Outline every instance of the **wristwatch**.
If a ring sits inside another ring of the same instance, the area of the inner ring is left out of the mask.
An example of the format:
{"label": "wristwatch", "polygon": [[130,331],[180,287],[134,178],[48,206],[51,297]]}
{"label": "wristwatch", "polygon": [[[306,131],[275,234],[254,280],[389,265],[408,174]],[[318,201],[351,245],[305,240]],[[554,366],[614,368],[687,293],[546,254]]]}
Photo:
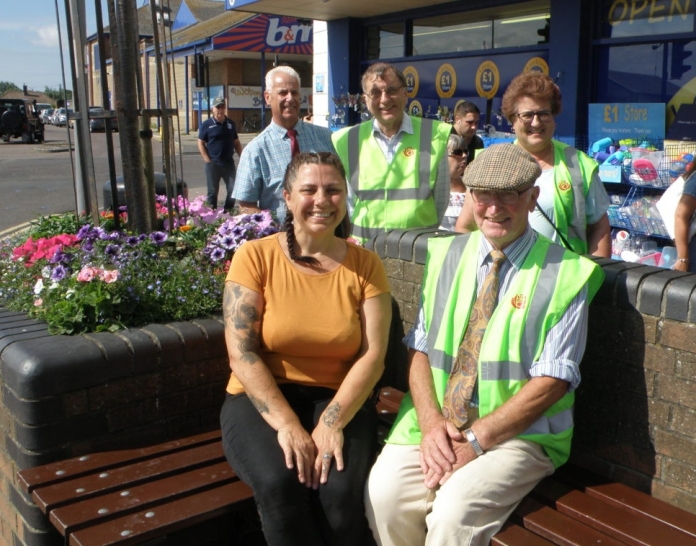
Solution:
{"label": "wristwatch", "polygon": [[478,457],[484,454],[484,452],[477,440],[476,436],[471,428],[469,428],[465,430],[464,429],[463,433],[475,452],[477,457]]}

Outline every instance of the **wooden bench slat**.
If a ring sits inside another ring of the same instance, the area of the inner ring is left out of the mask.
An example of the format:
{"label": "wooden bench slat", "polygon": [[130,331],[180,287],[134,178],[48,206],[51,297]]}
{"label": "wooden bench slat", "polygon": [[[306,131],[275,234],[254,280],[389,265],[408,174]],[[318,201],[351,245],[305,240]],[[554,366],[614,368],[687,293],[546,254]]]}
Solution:
{"label": "wooden bench slat", "polygon": [[556,481],[551,478],[546,478],[533,491],[534,496],[540,495],[555,506],[557,510],[626,544],[638,546],[662,546],[669,544],[684,546],[696,546],[696,539],[688,534],[654,520],[643,517],[601,501]]}
{"label": "wooden bench slat", "polygon": [[675,506],[619,483],[609,483],[598,486],[586,487],[585,492],[589,495],[595,497],[615,506],[626,509],[637,515],[651,518],[682,531],[696,538],[696,519],[693,514]]}
{"label": "wooden bench slat", "polygon": [[125,489],[144,482],[154,481],[172,474],[184,472],[208,464],[225,460],[221,442],[203,445],[126,465],[121,467],[78,477],[74,479],[35,489],[32,494],[32,498],[39,508],[46,513],[64,504],[121,489]]}
{"label": "wooden bench slat", "polygon": [[696,517],[691,513],[623,484],[609,480],[590,471],[571,465],[566,465],[558,470],[556,475],[559,479],[585,491],[585,493],[618,507],[659,521],[696,537]]}
{"label": "wooden bench slat", "polygon": [[251,498],[253,495],[250,488],[243,482],[237,481],[221,487],[177,500],[153,510],[143,510],[130,515],[77,531],[70,535],[69,546],[131,546],[190,526],[213,518],[234,510],[234,504]]}
{"label": "wooden bench slat", "polygon": [[504,526],[491,540],[490,545],[493,546],[553,546],[553,543],[541,537],[518,525],[507,522]]}
{"label": "wooden bench slat", "polygon": [[148,509],[154,510],[161,505],[183,497],[224,485],[239,480],[227,462],[223,461],[215,464],[153,482],[147,482],[138,486],[124,489],[57,508],[50,512],[50,520],[63,536],[67,535],[79,529],[123,516],[133,512]]}
{"label": "wooden bench slat", "polygon": [[562,544],[566,546],[588,546],[594,544],[605,546],[625,546],[625,544],[591,527],[585,525],[547,506],[526,497],[514,511],[513,519],[520,518],[524,527],[530,531],[548,540],[554,544]]}
{"label": "wooden bench slat", "polygon": [[195,445],[202,445],[213,442],[220,441],[221,435],[220,430],[214,431],[143,448],[103,452],[92,454],[22,470],[17,473],[19,484],[28,495],[37,487],[46,486],[100,470],[104,471],[117,466],[121,466],[128,462],[135,462],[187,449]]}

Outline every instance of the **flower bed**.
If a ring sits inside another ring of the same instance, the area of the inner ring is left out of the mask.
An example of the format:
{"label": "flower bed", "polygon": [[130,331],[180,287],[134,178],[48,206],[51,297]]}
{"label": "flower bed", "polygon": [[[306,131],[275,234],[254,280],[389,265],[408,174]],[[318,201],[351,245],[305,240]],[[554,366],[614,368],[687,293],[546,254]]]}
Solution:
{"label": "flower bed", "polygon": [[113,217],[106,213],[100,226],[94,226],[71,214],[39,219],[25,235],[3,241],[0,247],[0,298],[8,308],[24,312],[48,323],[51,334],[73,334],[85,332],[111,331],[156,322],[179,321],[214,315],[220,312],[225,274],[234,251],[247,240],[260,238],[279,231],[269,212],[234,216],[207,207],[202,196],[191,202],[179,197],[178,209],[182,213],[171,222],[162,197],[158,204],[158,216],[162,221],[162,231],[138,235],[113,229]]}

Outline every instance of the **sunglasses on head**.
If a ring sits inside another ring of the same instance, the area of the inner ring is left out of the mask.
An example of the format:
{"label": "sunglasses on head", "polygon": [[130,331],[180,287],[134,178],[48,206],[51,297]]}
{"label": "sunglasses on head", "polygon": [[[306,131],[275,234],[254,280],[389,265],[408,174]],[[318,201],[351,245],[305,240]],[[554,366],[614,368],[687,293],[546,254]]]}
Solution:
{"label": "sunglasses on head", "polygon": [[449,155],[453,156],[462,157],[468,154],[466,150],[459,149],[455,149],[450,152]]}

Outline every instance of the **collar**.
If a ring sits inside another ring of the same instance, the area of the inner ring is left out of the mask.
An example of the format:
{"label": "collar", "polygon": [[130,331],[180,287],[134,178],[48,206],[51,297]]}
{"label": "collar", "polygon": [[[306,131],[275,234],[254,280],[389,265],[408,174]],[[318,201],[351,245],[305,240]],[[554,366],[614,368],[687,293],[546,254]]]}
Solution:
{"label": "collar", "polygon": [[[409,115],[404,113],[401,124],[398,130],[394,136],[399,136],[401,133],[414,134],[413,126],[411,118]],[[394,137],[387,137],[382,131],[376,119],[373,119],[373,134],[377,133],[386,139],[392,138]]]}
{"label": "collar", "polygon": [[[523,235],[506,247],[503,251],[506,257],[516,269],[520,269],[530,250],[536,241],[537,235],[535,231],[528,225]],[[493,249],[493,245],[487,240],[485,236],[482,236],[479,251],[479,258],[478,266],[481,267],[484,263],[489,254]]]}
{"label": "collar", "polygon": [[[282,137],[286,136],[288,130],[282,126],[276,123],[275,121],[271,120],[270,124],[269,124],[268,128]],[[297,131],[298,135],[302,132],[303,122],[300,118],[292,128]]]}

